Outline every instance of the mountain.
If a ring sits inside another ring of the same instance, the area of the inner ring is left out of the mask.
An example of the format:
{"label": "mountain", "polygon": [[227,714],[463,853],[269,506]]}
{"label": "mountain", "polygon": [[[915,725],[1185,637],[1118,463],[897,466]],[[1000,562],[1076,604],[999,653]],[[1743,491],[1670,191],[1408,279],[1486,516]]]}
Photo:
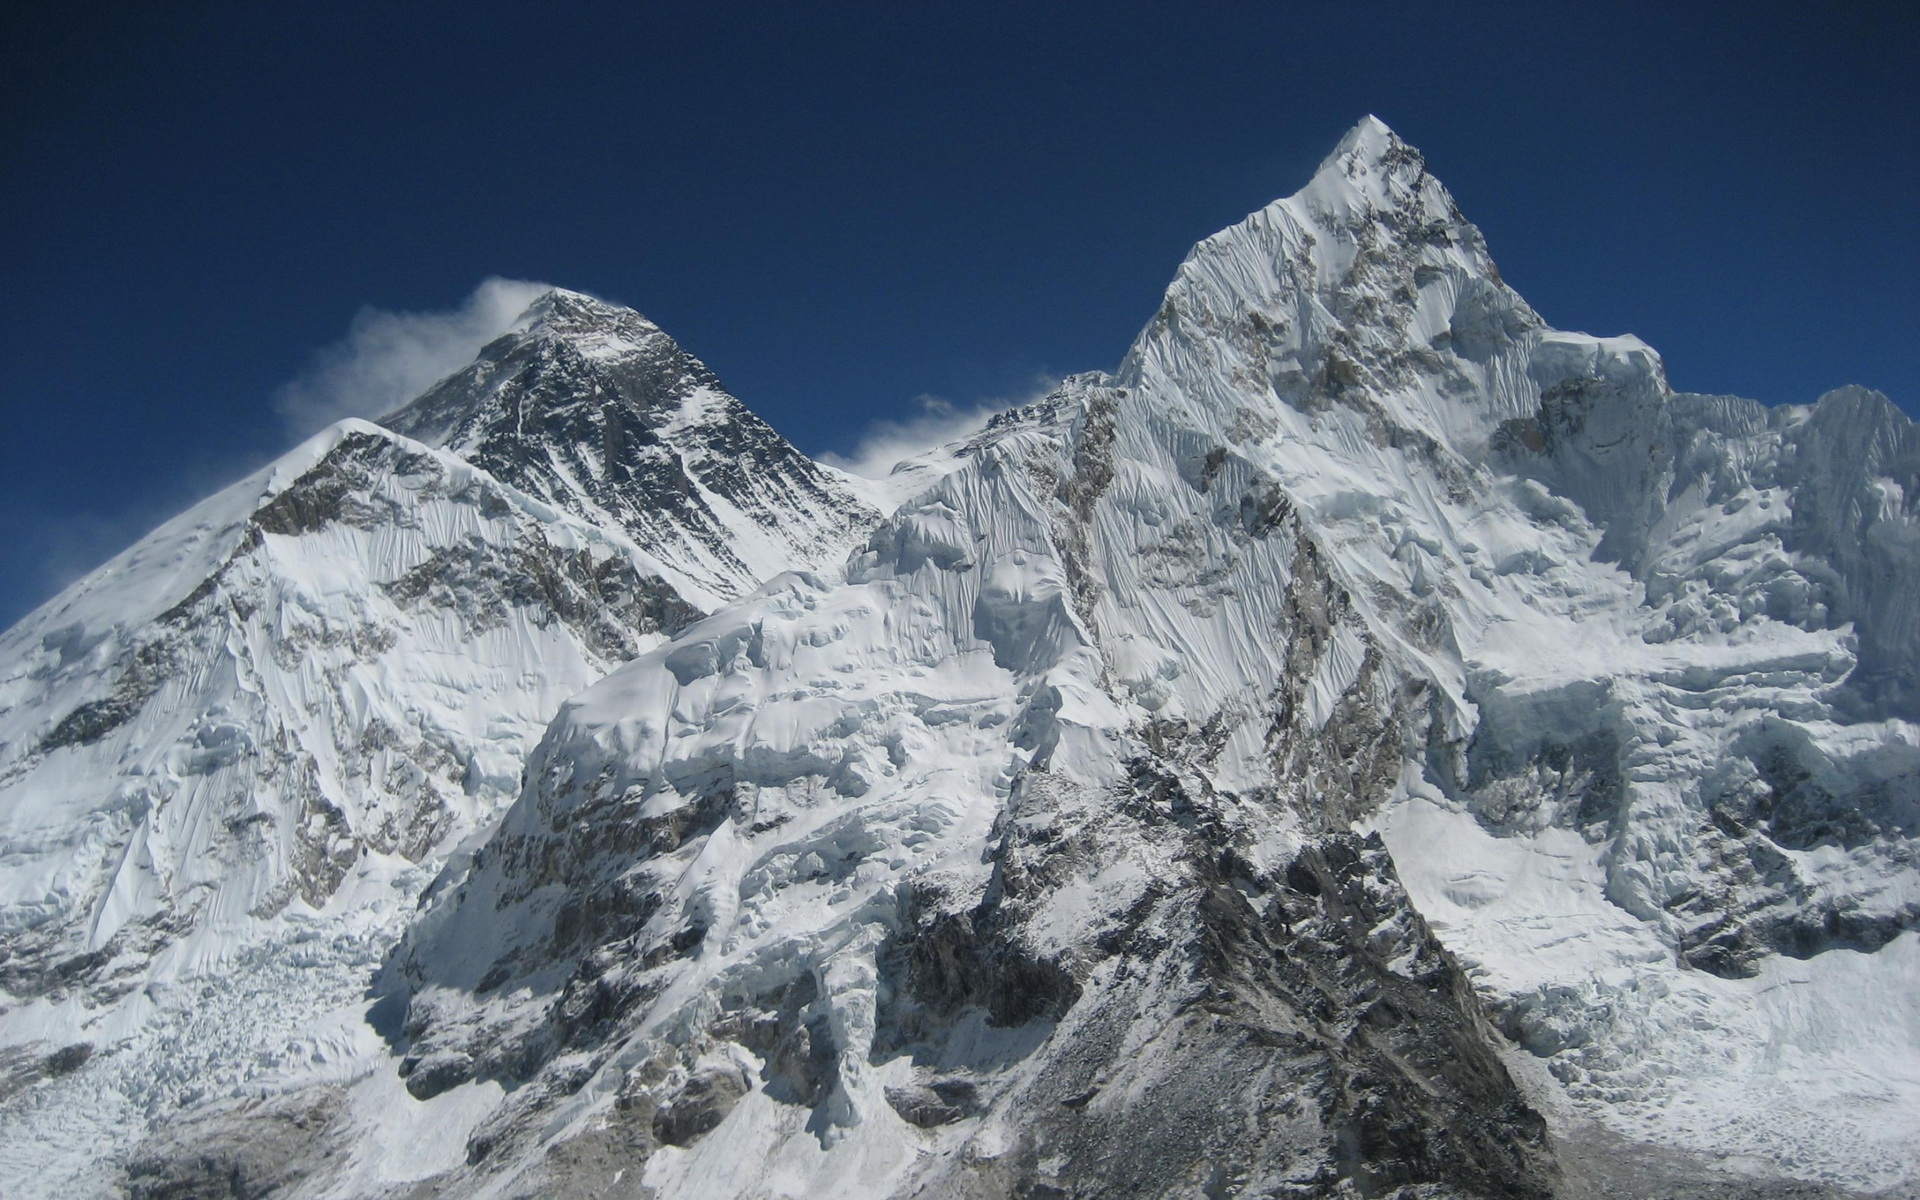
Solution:
{"label": "mountain", "polygon": [[727,392],[711,371],[642,315],[558,288],[533,303],[517,329],[484,348],[475,362],[381,422],[393,431],[457,455],[505,483],[599,527],[621,531],[656,558],[683,597],[705,609],[737,597],[783,569],[833,567],[879,515],[848,491],[859,484],[812,462]]}
{"label": "mountain", "polygon": [[[241,1082],[314,1017],[355,999],[424,885],[519,792],[522,759],[562,700],[754,583],[774,562],[837,560],[879,515],[731,399],[707,370],[637,314],[567,292],[545,295],[474,363],[380,425],[349,420],[170,522],[0,638],[0,984],[8,1095],[85,1054],[100,1064],[72,1080],[75,1103],[9,1113],[14,1131],[70,1121],[75,1105],[108,1129],[138,1129],[184,1100]],[[46,1170],[44,1147],[10,1135],[0,1161],[14,1180]],[[583,428],[622,452],[597,460],[578,451]],[[76,1138],[69,1152],[83,1166],[99,1148]],[[194,998],[204,979],[220,979],[219,997]]]}
{"label": "mountain", "polygon": [[503,1093],[475,1122],[448,1189],[538,1190],[634,1170],[661,1195],[1384,1194],[1538,1195],[1575,1186],[1577,1146],[1558,1167],[1535,1103],[1619,1135],[1871,1188],[1905,1179],[1914,1159],[1914,819],[1916,738],[1897,679],[1912,677],[1911,426],[1881,398],[1843,391],[1808,411],[1673,394],[1643,343],[1553,331],[1501,281],[1481,239],[1412,149],[1373,121],[1346,138],[1306,189],[1197,246],[1116,374],[1079,377],[966,446],[966,465],[902,505],[837,576],[796,575],[686,631],[568,703],[529,762],[527,789],[462,884],[437,896],[387,975],[408,1008],[397,1044],[414,1095]]}
{"label": "mountain", "polygon": [[[131,1195],[1168,1196],[1623,1197],[1904,1195],[1920,1159],[1920,726],[1915,725],[1920,434],[1883,396],[1846,388],[1804,408],[1675,393],[1646,344],[1554,330],[1502,281],[1482,239],[1414,150],[1372,118],[1352,130],[1304,189],[1196,246],[1116,372],[1078,376],[905,475],[897,508],[752,590],[725,582],[707,537],[753,523],[698,464],[760,443],[729,411],[692,440],[656,417],[653,442],[627,432],[662,389],[686,412],[710,386],[650,325],[619,319],[620,361],[646,362],[650,384],[511,336],[388,422],[422,452],[487,477],[568,530],[595,530],[703,617],[657,611],[630,661],[553,708],[509,807],[451,857],[410,918],[366,922],[358,958],[312,958],[339,1008],[298,1034],[234,1016],[275,1059],[182,1105],[152,1109],[147,1138],[113,1163]],[[7,1118],[50,1130],[113,1062],[59,1060],[49,1041]],[[630,458],[693,481],[716,526],[648,484]],[[200,1028],[135,1061],[221,1060]],[[258,944],[263,981],[307,954],[291,939]],[[809,512],[809,484],[753,490]],[[529,426],[515,397],[550,396]],[[40,730],[69,709],[35,701]]]}

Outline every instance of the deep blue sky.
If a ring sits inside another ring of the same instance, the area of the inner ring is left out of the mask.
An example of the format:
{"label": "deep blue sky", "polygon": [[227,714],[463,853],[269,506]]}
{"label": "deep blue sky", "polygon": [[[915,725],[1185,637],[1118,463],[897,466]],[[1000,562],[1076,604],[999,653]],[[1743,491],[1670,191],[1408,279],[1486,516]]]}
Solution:
{"label": "deep blue sky", "polygon": [[490,274],[566,284],[636,305],[710,363],[731,389],[809,451],[850,448],[866,425],[932,393],[960,403],[1021,393],[1036,376],[1114,366],[1190,243],[1299,186],[1353,120],[1375,111],[1418,147],[1487,236],[1505,276],[1556,326],[1642,335],[1664,353],[1675,386],[1789,402],[1857,381],[1920,407],[1920,6],[1899,4],[1418,5],[1130,4],[642,5],[378,3],[100,6],[13,2],[0,22],[0,626],[10,623],[76,573],[291,442],[270,398],[365,307],[448,309]]}

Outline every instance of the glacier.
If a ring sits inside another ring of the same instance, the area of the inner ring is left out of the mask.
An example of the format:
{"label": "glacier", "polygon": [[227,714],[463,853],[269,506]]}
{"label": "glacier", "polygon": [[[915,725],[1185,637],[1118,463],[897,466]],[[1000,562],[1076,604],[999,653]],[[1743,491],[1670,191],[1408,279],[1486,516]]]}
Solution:
{"label": "glacier", "polygon": [[[1348,134],[1304,189],[1195,246],[1126,357],[871,485],[807,462],[639,314],[555,291],[473,364],[379,424],[346,423],[172,523],[20,624],[0,642],[0,819],[6,829],[0,1176],[10,1190],[120,1189],[135,1195],[1559,1196],[1904,1194],[1920,1161],[1920,692],[1920,433],[1884,396],[1851,387],[1796,407],[1673,392],[1650,346],[1552,329],[1501,279],[1483,239],[1413,149],[1371,117]],[[99,1139],[51,1152],[50,1131],[80,1127]]]}

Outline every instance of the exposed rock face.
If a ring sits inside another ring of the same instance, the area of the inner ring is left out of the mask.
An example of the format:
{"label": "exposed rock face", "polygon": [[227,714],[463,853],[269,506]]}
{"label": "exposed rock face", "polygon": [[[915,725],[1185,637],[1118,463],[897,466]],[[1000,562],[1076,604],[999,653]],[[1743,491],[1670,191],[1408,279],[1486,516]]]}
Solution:
{"label": "exposed rock face", "polygon": [[341,1100],[336,1094],[294,1094],[263,1102],[224,1106],[174,1126],[142,1148],[127,1164],[125,1193],[129,1200],[258,1200],[287,1193],[294,1184],[323,1166],[324,1152],[318,1136],[337,1115]]}
{"label": "exposed rock face", "polygon": [[483,349],[478,359],[381,423],[407,436],[450,450],[504,482],[603,527],[619,528],[698,590],[686,589],[697,604],[735,597],[782,570],[833,568],[880,515],[728,394],[710,370],[639,313],[558,289],[535,303],[516,329]]}
{"label": "exposed rock face", "polygon": [[[922,918],[895,950],[907,960],[882,1016],[881,1048],[906,1055],[926,1081],[887,1090],[887,1101],[916,1125],[950,1124],[974,1115],[950,1100],[988,1094],[1021,1114],[1018,1142],[986,1163],[959,1158],[934,1173],[934,1190],[950,1195],[1112,1195],[1385,1193],[1404,1186],[1472,1196],[1546,1196],[1555,1182],[1544,1122],[1522,1099],[1490,1046],[1480,1006],[1465,978],[1412,911],[1379,842],[1341,834],[1310,844],[1275,878],[1260,878],[1230,851],[1215,856],[1205,834],[1224,832],[1170,780],[1155,780],[1123,823],[1165,821],[1161,834],[1191,843],[1175,854],[1185,867],[1106,929],[1069,971],[1023,956],[1023,931],[1002,897],[991,897],[964,925]],[[990,1024],[1019,1028],[1046,1021],[1049,1037],[1024,1062],[1011,1088],[984,1062],[956,1080],[955,1019],[982,1013]],[[1083,829],[1074,842],[999,847],[1002,886],[1010,869],[1095,874],[1099,859],[1073,863],[1092,839]],[[1047,919],[1045,890],[1022,896],[1029,923]],[[1103,836],[1132,839],[1140,831],[1115,829]]]}

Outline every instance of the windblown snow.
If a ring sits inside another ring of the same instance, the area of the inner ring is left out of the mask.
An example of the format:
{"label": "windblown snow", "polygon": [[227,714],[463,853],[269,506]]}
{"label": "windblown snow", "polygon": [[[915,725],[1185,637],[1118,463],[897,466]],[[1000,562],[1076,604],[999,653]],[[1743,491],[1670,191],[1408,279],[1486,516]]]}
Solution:
{"label": "windblown snow", "polygon": [[347,421],[157,531],[0,638],[0,1192],[283,1195],[1036,1196],[1592,1196],[1555,1156],[1589,1126],[1735,1178],[1800,1178],[1847,1195],[1920,1183],[1920,433],[1883,395],[1847,387],[1803,408],[1673,392],[1646,344],[1552,330],[1512,289],[1420,155],[1371,117],[1345,137],[1307,187],[1198,245],[1116,372],[1084,375],[872,487],[806,461],[645,317],[554,291],[466,368],[379,425]]}

